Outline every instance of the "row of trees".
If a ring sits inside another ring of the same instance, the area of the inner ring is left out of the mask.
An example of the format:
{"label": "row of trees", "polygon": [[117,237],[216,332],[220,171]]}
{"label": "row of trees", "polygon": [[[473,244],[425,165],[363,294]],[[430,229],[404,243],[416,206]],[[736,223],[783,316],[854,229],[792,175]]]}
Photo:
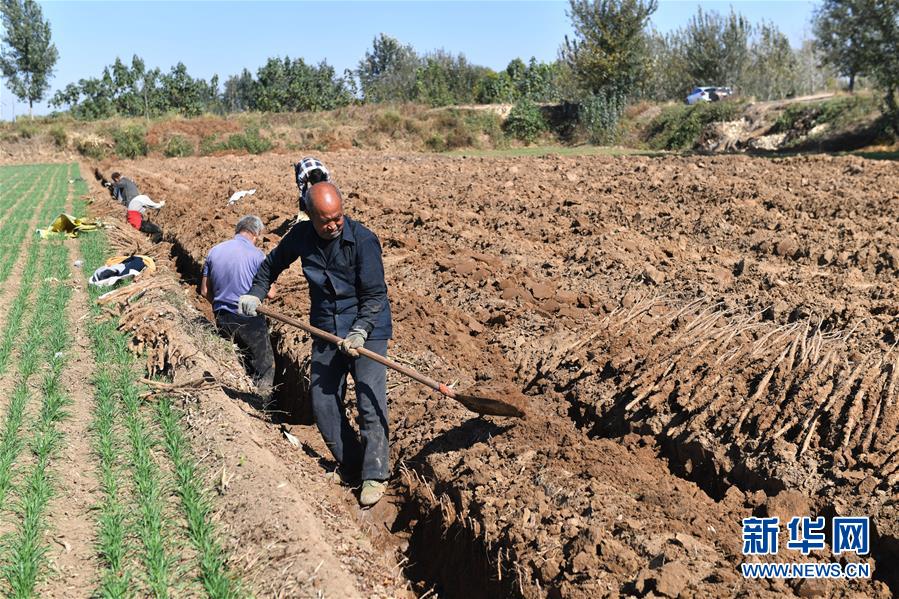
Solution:
{"label": "row of trees", "polygon": [[339,75],[325,62],[313,66],[300,59],[271,58],[254,73],[246,69],[226,80],[220,92],[216,76],[208,82],[190,77],[181,63],[166,74],[146,69],[142,60],[135,56],[130,68],[118,60],[96,78],[84,79],[61,90],[50,101],[54,107],[68,107],[80,118],[101,118],[112,114],[153,115],[173,110],[189,116],[203,112],[327,110],[354,102],[417,102],[436,106],[461,104],[570,101],[581,105],[599,121],[613,120],[627,102],[639,99],[681,100],[694,85],[728,85],[761,99],[773,99],[820,90],[834,74],[821,66],[822,56],[811,42],[792,50],[786,36],[772,23],[753,24],[735,11],[727,15],[699,10],[683,28],[664,34],[649,28],[649,19],[657,7],[657,0],[570,0],[569,14],[575,33],[564,40],[558,60],[550,63],[514,59],[500,72],[469,62],[464,55],[439,50],[425,55],[385,34],[378,35],[355,69]]}
{"label": "row of trees", "polygon": [[823,89],[837,75],[823,62],[812,41],[807,41],[798,49],[792,48],[786,35],[770,22],[753,24],[736,12],[724,15],[714,12],[705,12],[700,8],[686,26],[666,34],[653,31],[648,35],[650,64],[645,95],[653,100],[662,100],[683,95],[686,87],[693,85],[717,85],[734,87],[745,95],[767,100],[807,94]]}
{"label": "row of trees", "polygon": [[561,55],[574,74],[585,107],[598,106],[607,123],[626,102],[642,97],[660,100],[680,98],[693,85],[725,85],[737,87],[741,93],[767,100],[817,91],[834,75],[848,77],[850,91],[858,75],[867,75],[884,94],[885,114],[899,136],[899,0],[823,0],[813,19],[815,38],[794,51],[785,35],[771,22],[754,25],[733,10],[727,15],[699,10],[685,27],[663,35],[647,29],[650,17],[657,8],[657,0],[570,0],[570,15],[575,31],[574,40],[566,40]]}
{"label": "row of trees", "polygon": [[527,64],[519,58],[513,60],[501,72],[469,63],[463,54],[455,55],[441,50],[423,55],[418,55],[412,46],[406,45],[387,35],[382,34],[374,39],[371,50],[366,52],[353,74],[358,79],[361,96],[367,102],[419,102],[437,106],[455,104],[484,103],[511,103],[524,97],[537,102],[558,100],[562,97],[563,77],[559,63],[539,63],[533,56]]}
{"label": "row of trees", "polygon": [[438,51],[420,57],[411,47],[383,34],[374,39],[373,45],[354,71],[345,71],[341,76],[326,62],[307,64],[303,59],[271,58],[253,74],[247,69],[227,79],[220,92],[217,75],[208,81],[190,76],[182,62],[164,74],[158,69],[147,69],[142,58],[133,56],[130,67],[120,59],[105,68],[99,77],[89,78],[68,85],[49,100],[52,107],[67,107],[77,118],[94,119],[116,115],[149,117],[172,111],[188,116],[211,112],[217,113],[246,111],[283,112],[328,110],[356,102],[417,102],[437,106],[477,103],[515,102],[523,97],[540,103],[562,99],[561,65],[541,63],[532,58],[528,64],[516,58],[501,72],[469,63],[464,55]]}
{"label": "row of trees", "polygon": [[172,112],[194,117],[207,112],[218,113],[252,110],[272,112],[328,110],[349,103],[353,97],[352,92],[327,64],[308,65],[302,59],[272,58],[259,70],[255,79],[247,70],[228,79],[220,93],[218,76],[214,75],[209,81],[189,75],[185,65],[179,62],[166,74],[157,69],[147,69],[141,57],[133,56],[130,67],[120,59],[105,68],[99,77],[82,79],[58,91],[48,102],[55,107],[67,107],[76,118],[91,119],[105,118],[113,115],[150,117]]}
{"label": "row of trees", "polygon": [[[273,112],[327,110],[354,102],[419,102],[436,106],[475,103],[568,101],[579,106],[579,116],[591,126],[613,126],[626,103],[637,99],[679,100],[695,85],[726,85],[738,88],[743,95],[771,99],[817,91],[836,75],[848,77],[850,91],[859,76],[865,76],[884,91],[884,104],[899,126],[899,3],[895,0],[824,0],[814,17],[815,38],[796,50],[772,22],[752,23],[734,11],[724,15],[699,9],[685,27],[663,34],[649,28],[658,0],[569,0],[569,14],[574,32],[560,47],[559,59],[551,63],[515,59],[499,73],[442,50],[424,54],[381,33],[355,68],[338,75],[328,63],[308,64],[301,59],[271,58],[253,74],[247,69],[227,79],[221,92],[217,75],[207,80],[192,77],[181,62],[166,72],[150,68],[136,55],[129,65],[118,59],[98,76],[71,83],[51,97],[51,106],[70,109],[79,118],[94,119],[114,115],[151,116],[173,111],[190,116],[203,113],[253,110]],[[30,105],[44,97],[58,53],[50,38],[50,28],[34,0],[0,0],[4,32],[0,66],[11,90]]]}
{"label": "row of trees", "polygon": [[147,117],[173,111],[189,116],[201,115],[218,100],[218,79],[215,75],[209,82],[189,76],[186,66],[180,62],[167,73],[162,73],[159,68],[148,69],[141,58],[134,56],[130,66],[118,59],[110,66],[106,67],[100,77],[83,79],[76,83],[69,84],[50,99],[50,106],[68,106],[73,116],[83,119],[98,119],[118,115]]}

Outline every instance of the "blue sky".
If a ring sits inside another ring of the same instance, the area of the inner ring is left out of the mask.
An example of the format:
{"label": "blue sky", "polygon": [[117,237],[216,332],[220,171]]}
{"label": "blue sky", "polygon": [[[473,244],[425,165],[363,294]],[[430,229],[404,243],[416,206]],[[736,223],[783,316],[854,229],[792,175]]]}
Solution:
{"label": "blue sky", "polygon": [[[501,70],[514,57],[553,61],[566,34],[571,34],[566,1],[460,1],[254,2],[180,2],[44,0],[40,2],[60,55],[50,93],[81,78],[96,76],[118,56],[128,63],[134,53],[142,57],[149,67],[159,66],[165,71],[181,60],[192,76],[208,78],[217,73],[222,81],[246,67],[253,72],[269,57],[287,55],[314,62],[325,59],[339,71],[354,67],[381,31],[412,45],[420,52],[441,48],[454,53],[464,53],[471,62]],[[815,2],[806,0],[753,0],[733,1],[662,0],[651,21],[662,32],[683,26],[700,5],[706,10],[729,11],[732,6],[753,21],[768,20],[777,24],[796,46],[807,34]],[[0,117],[6,121],[13,115],[28,111],[3,85],[0,100]],[[34,113],[47,113],[46,104],[39,105]]]}

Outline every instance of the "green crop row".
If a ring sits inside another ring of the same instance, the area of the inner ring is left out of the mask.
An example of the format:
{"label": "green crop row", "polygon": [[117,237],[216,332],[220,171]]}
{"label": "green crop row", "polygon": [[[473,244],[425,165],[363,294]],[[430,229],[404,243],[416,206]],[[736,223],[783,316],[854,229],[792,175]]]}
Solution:
{"label": "green crop row", "polygon": [[[9,200],[12,208],[2,226],[3,243],[0,247],[0,268],[6,278],[23,247],[27,247],[17,295],[12,299],[0,340],[0,375],[8,369],[14,351],[18,349],[17,372],[8,400],[0,442],[0,508],[6,509],[7,497],[13,490],[17,528],[3,538],[0,571],[8,596],[19,597],[33,596],[38,573],[45,562],[46,545],[43,538],[46,505],[51,496],[50,476],[47,468],[60,443],[55,425],[63,415],[65,400],[60,384],[68,333],[63,319],[57,317],[64,312],[71,289],[66,283],[68,265],[66,248],[57,242],[47,249],[30,239],[29,224],[36,210],[41,215],[64,207],[69,166],[24,167],[21,184],[14,187]],[[27,443],[22,436],[27,406],[36,390],[28,383],[39,370],[44,374],[37,388],[43,400],[39,414],[31,427],[32,433]],[[26,446],[34,456],[33,467],[15,483],[18,458]],[[29,301],[36,280],[39,287],[37,297]],[[25,341],[17,342],[23,325],[25,329]]]}
{"label": "green crop row", "polygon": [[[99,462],[98,472],[104,497],[98,507],[98,549],[103,565],[98,595],[112,597],[131,596],[139,586],[141,594],[162,597],[181,592],[191,570],[209,597],[228,598],[247,595],[227,568],[226,555],[216,536],[210,501],[202,485],[202,476],[184,435],[178,413],[166,398],[159,399],[156,410],[148,411],[140,400],[144,388],[140,385],[135,360],[128,350],[128,338],[116,329],[117,323],[105,318],[95,300],[101,291],[90,289],[90,319],[88,329],[96,363],[93,432],[93,446]],[[83,235],[80,242],[85,273],[90,273],[104,262],[109,252],[104,233]],[[185,534],[196,555],[185,560],[175,534]],[[181,508],[177,515],[166,514],[166,498],[173,492],[179,497]],[[171,478],[164,474],[159,463],[158,450],[163,451]],[[83,182],[76,182],[76,195],[81,195]],[[134,495],[125,500],[122,493],[126,488]],[[80,203],[75,210],[84,211]]]}
{"label": "green crop row", "polygon": [[[64,209],[66,197],[67,174],[68,170],[66,166],[53,166],[42,176],[35,174],[31,177],[32,186],[18,197],[13,199],[15,203],[0,227],[0,285],[9,278],[13,267],[23,247],[23,239],[31,235],[30,228],[37,210],[39,226],[47,226],[49,222],[44,223]],[[41,189],[39,183],[45,179],[49,180],[49,186]]]}
{"label": "green crop row", "polygon": [[29,327],[29,339],[37,335],[43,348],[43,360],[34,352],[22,356],[20,366],[31,373],[42,361],[44,368],[39,388],[42,402],[37,419],[31,428],[29,447],[34,462],[16,487],[18,501],[15,510],[18,520],[17,528],[4,545],[3,577],[10,590],[10,597],[23,598],[35,596],[35,587],[39,576],[47,565],[48,540],[45,535],[48,504],[54,493],[53,477],[50,469],[51,461],[58,456],[63,438],[56,425],[66,416],[65,408],[70,402],[62,386],[62,372],[65,365],[71,338],[67,319],[63,317],[72,292],[68,283],[68,251],[61,241],[53,240],[47,251],[42,274],[46,275],[39,293],[36,311]]}

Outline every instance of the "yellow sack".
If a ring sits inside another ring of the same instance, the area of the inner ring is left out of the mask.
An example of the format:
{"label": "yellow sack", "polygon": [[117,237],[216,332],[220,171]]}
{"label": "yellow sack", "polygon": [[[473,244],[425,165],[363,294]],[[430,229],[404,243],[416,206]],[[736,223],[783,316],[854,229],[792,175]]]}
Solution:
{"label": "yellow sack", "polygon": [[61,213],[53,222],[50,226],[44,229],[37,229],[36,233],[43,239],[62,236],[70,237],[77,237],[81,231],[95,230],[100,227],[100,222],[74,217],[65,213]]}

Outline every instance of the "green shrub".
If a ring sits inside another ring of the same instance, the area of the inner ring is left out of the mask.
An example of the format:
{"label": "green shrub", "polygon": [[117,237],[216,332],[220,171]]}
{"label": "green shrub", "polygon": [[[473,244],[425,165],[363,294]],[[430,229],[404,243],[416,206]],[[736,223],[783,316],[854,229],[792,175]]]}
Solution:
{"label": "green shrub", "polygon": [[437,152],[441,152],[447,150],[447,146],[446,142],[443,137],[438,134],[433,134],[427,139],[425,143],[428,148],[433,151]]}
{"label": "green shrub", "polygon": [[191,156],[194,151],[193,144],[187,139],[182,136],[177,135],[168,139],[163,149],[163,152],[166,157],[182,157]]}
{"label": "green shrub", "polygon": [[626,102],[622,96],[614,93],[592,95],[581,102],[578,109],[578,122],[584,129],[590,142],[594,144],[607,144],[618,140],[619,124],[624,113]]}
{"label": "green shrub", "polygon": [[705,126],[714,122],[725,122],[734,120],[744,109],[746,105],[730,101],[696,103],[691,106],[673,106],[666,109],[650,123],[646,135],[646,140],[650,148],[673,150],[693,148]]}
{"label": "green shrub", "polygon": [[273,143],[268,139],[261,136],[258,128],[252,127],[248,127],[244,133],[234,134],[230,135],[223,147],[230,150],[244,150],[251,154],[260,154],[273,148]]}
{"label": "green shrub", "polygon": [[213,134],[202,138],[199,145],[199,154],[204,156],[209,155],[221,149],[221,145],[218,141],[217,135]]}
{"label": "green shrub", "polygon": [[124,158],[136,158],[142,156],[146,156],[149,148],[145,138],[145,130],[139,126],[132,126],[125,128],[117,128],[112,131],[112,135],[115,151],[118,156]]}
{"label": "green shrub", "polygon": [[505,130],[514,137],[529,144],[535,142],[541,134],[547,130],[547,124],[538,105],[526,98],[517,102],[511,110],[504,124]]}
{"label": "green shrub", "polygon": [[20,139],[30,139],[37,135],[38,129],[36,125],[24,120],[20,119],[16,121],[16,128],[17,134]]}
{"label": "green shrub", "polygon": [[375,131],[393,136],[395,136],[398,130],[401,128],[403,119],[400,114],[392,110],[386,110],[386,111],[376,114],[374,118],[373,127]]}
{"label": "green shrub", "polygon": [[106,157],[107,152],[106,148],[106,144],[103,139],[93,135],[89,135],[78,139],[75,144],[76,150],[81,154],[89,158],[96,160],[100,160]]}
{"label": "green shrub", "polygon": [[60,126],[54,126],[49,130],[49,134],[54,143],[57,148],[64,149],[68,146],[68,135],[66,131]]}
{"label": "green shrub", "polygon": [[424,130],[424,126],[421,121],[410,118],[404,118],[403,125],[404,128],[407,133],[415,135],[420,135]]}
{"label": "green shrub", "polygon": [[837,126],[845,125],[877,111],[878,107],[876,99],[870,96],[855,95],[853,96],[836,98],[813,104],[791,104],[784,110],[772,126],[771,133],[784,133],[795,130],[806,131],[818,125],[827,123]]}
{"label": "green shrub", "polygon": [[479,111],[471,111],[465,114],[465,122],[466,126],[469,130],[477,132],[478,135],[487,135],[494,145],[504,145],[506,141],[506,136],[503,130],[503,122],[501,117],[495,112],[491,110],[483,110]]}
{"label": "green shrub", "polygon": [[445,148],[449,150],[468,147],[476,147],[478,143],[476,134],[470,130],[463,128],[457,128],[447,132],[445,143]]}

